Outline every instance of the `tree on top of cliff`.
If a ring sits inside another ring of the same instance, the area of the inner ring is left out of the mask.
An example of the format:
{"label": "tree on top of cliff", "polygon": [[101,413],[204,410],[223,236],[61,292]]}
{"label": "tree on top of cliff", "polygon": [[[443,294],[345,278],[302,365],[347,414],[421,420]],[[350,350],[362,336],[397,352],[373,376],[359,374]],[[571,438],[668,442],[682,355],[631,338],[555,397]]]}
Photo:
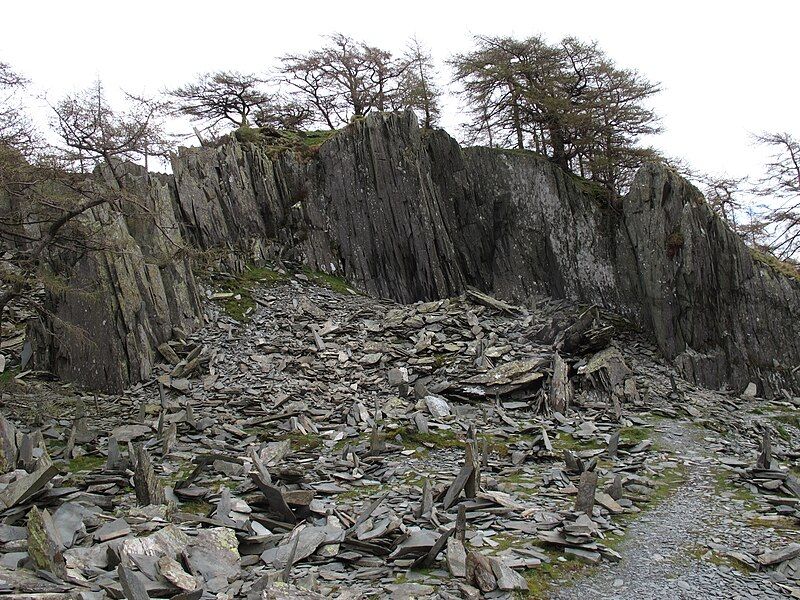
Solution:
{"label": "tree on top of cliff", "polygon": [[319,121],[332,129],[347,124],[353,118],[363,117],[371,112],[409,108],[420,112],[427,127],[434,123],[438,114],[438,90],[433,81],[433,66],[429,55],[421,44],[413,42],[404,57],[396,57],[390,52],[340,34],[327,37],[327,44],[320,49],[306,53],[283,56],[280,70],[283,81],[301,101],[312,106]]}
{"label": "tree on top of cliff", "polygon": [[222,122],[227,122],[236,127],[248,126],[252,113],[272,103],[274,96],[261,88],[265,83],[264,79],[253,74],[247,74],[234,71],[219,71],[201,75],[193,82],[169,91],[168,95],[175,99],[176,111],[206,124],[210,129]]}
{"label": "tree on top of cliff", "polygon": [[23,110],[20,96],[28,82],[23,76],[16,72],[6,63],[0,61],[0,148],[14,148],[14,151],[26,155],[32,153],[42,143],[32,123]]}
{"label": "tree on top of cliff", "polygon": [[398,88],[398,101],[402,108],[419,112],[423,128],[430,128],[437,124],[440,114],[440,108],[439,103],[440,91],[436,82],[437,74],[430,52],[416,37],[412,37],[408,44],[407,48],[402,60],[407,67],[401,76]]}
{"label": "tree on top of cliff", "polygon": [[450,62],[455,71],[455,82],[461,86],[461,94],[471,115],[467,130],[473,141],[490,141],[494,145],[534,149],[564,169],[601,183],[610,190],[618,192],[627,184],[632,173],[642,162],[656,157],[654,151],[639,146],[640,137],[659,131],[657,116],[644,104],[648,98],[659,91],[658,85],[650,82],[633,70],[619,68],[595,43],[585,43],[570,36],[553,45],[538,36],[520,40],[509,37],[477,36],[474,50],[453,57]]}
{"label": "tree on top of cliff", "polygon": [[[16,300],[36,310],[43,310],[32,291],[44,286],[57,286],[62,293],[69,292],[69,286],[50,270],[48,258],[56,254],[78,257],[95,250],[112,251],[113,247],[106,242],[102,228],[89,224],[84,218],[89,211],[106,204],[126,205],[128,215],[139,208],[140,200],[125,193],[122,184],[124,174],[121,161],[141,159],[151,155],[166,142],[161,127],[159,104],[149,100],[129,96],[126,110],[115,109],[107,100],[99,81],[85,91],[65,97],[54,105],[54,128],[61,138],[60,146],[41,149],[36,155],[24,154],[24,135],[21,147],[0,145],[0,149],[5,151],[0,157],[0,241],[17,253],[14,269],[0,270],[0,321],[6,307]],[[87,176],[84,171],[101,164],[105,165],[107,178],[100,176]]]}
{"label": "tree on top of cliff", "polygon": [[764,216],[771,234],[769,248],[779,259],[797,259],[800,254],[800,142],[788,132],[776,132],[756,135],[756,141],[771,148],[773,153],[769,161],[765,166],[765,172],[755,187],[755,192],[762,196],[769,197],[777,200],[779,204],[769,209]]}
{"label": "tree on top of cliff", "polygon": [[107,98],[102,83],[98,80],[84,91],[63,97],[54,107],[54,128],[62,139],[62,158],[84,173],[102,163],[107,164],[116,178],[116,166],[120,160],[137,161],[142,158],[147,168],[148,156],[166,156],[172,146],[171,141],[164,131],[163,122],[166,106],[158,101],[126,94],[128,105],[125,110],[113,109]]}

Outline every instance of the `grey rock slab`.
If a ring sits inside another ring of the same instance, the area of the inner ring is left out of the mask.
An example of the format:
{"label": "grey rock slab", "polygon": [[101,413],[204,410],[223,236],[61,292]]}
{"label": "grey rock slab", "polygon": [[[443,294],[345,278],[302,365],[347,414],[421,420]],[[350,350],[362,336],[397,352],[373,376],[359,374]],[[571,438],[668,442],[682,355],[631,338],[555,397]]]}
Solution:
{"label": "grey rock slab", "polygon": [[34,472],[23,476],[14,481],[5,488],[0,494],[0,503],[3,507],[10,508],[16,505],[24,502],[40,491],[54,477],[58,474],[58,468],[51,464],[41,464]]}
{"label": "grey rock slab", "polygon": [[507,591],[527,591],[529,588],[526,580],[518,573],[506,565],[498,558],[490,557],[491,566],[497,581],[497,586],[500,590]]}
{"label": "grey rock slab", "polygon": [[261,560],[266,564],[278,568],[284,568],[289,558],[293,558],[292,563],[299,562],[312,554],[328,539],[329,533],[326,527],[305,526],[297,529],[278,547],[269,549],[261,554]]}
{"label": "grey rock slab", "polygon": [[202,529],[192,543],[187,552],[187,562],[192,572],[197,573],[206,581],[212,580],[216,578],[224,578],[230,581],[239,575],[241,568],[241,560],[238,550],[238,542],[233,529],[221,527]]}
{"label": "grey rock slab", "polygon": [[184,591],[193,591],[199,587],[195,578],[185,571],[179,562],[172,558],[167,556],[161,556],[157,562],[158,570],[161,575],[176,587]]}
{"label": "grey rock slab", "polygon": [[446,560],[449,572],[453,577],[462,578],[466,577],[466,550],[463,542],[451,536],[447,541],[446,556]]}
{"label": "grey rock slab", "polygon": [[122,565],[117,566],[117,572],[124,596],[128,600],[148,600],[150,599],[145,582],[143,580],[141,575]]}
{"label": "grey rock slab", "polygon": [[112,430],[111,435],[115,438],[118,443],[126,443],[151,434],[152,428],[146,425],[132,424],[117,427]]}
{"label": "grey rock slab", "polygon": [[792,543],[783,548],[776,550],[767,552],[757,556],[757,559],[760,564],[764,566],[770,566],[788,561],[796,557],[800,556],[800,544],[796,543]]}
{"label": "grey rock slab", "polygon": [[149,535],[126,539],[120,547],[120,555],[124,562],[132,555],[145,555],[155,557],[164,555],[176,558],[190,543],[190,539],[187,534],[172,523]]}
{"label": "grey rock slab", "polygon": [[54,524],[51,516],[46,509],[40,511],[37,507],[32,507],[28,514],[28,552],[37,567],[50,572],[63,579],[66,575],[66,564],[62,552],[64,545],[58,534],[58,530]]}
{"label": "grey rock slab", "polygon": [[131,533],[131,528],[127,521],[123,518],[119,518],[115,520],[104,524],[93,533],[94,538],[99,542],[104,542],[113,539],[125,536]]}

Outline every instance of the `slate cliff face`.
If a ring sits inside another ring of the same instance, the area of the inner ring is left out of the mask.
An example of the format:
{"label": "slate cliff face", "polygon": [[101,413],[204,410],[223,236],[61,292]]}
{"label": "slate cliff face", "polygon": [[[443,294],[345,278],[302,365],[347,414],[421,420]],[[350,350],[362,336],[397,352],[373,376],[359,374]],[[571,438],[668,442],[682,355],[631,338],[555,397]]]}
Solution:
{"label": "slate cliff face", "polygon": [[[172,228],[173,242],[204,250],[213,249],[241,262],[257,262],[277,253],[304,261],[313,269],[341,275],[368,293],[405,302],[455,295],[468,284],[522,304],[538,293],[599,304],[622,313],[651,333],[664,353],[679,364],[688,378],[714,388],[726,382],[738,389],[756,379],[766,394],[800,387],[800,375],[788,372],[800,361],[800,284],[754,261],[741,241],[712,213],[695,188],[662,166],[646,166],[639,172],[620,212],[614,212],[585,192],[581,183],[536,155],[479,148],[462,149],[444,131],[422,132],[412,114],[374,114],[330,138],[312,159],[302,160],[287,152],[273,159],[258,146],[229,142],[220,147],[183,150],[173,161],[173,178],[130,176],[131,190],[149,199]],[[72,354],[71,345],[46,336],[37,344],[39,360],[65,378],[112,390],[143,378],[154,361],[152,346],[165,339],[171,326],[193,327],[201,318],[189,265],[181,263],[156,273],[146,265],[126,265],[125,274],[110,278],[87,266],[75,272],[76,281],[89,279],[107,291],[114,282],[120,284],[124,298],[105,307],[108,317],[118,325],[111,331],[109,355],[126,366],[118,370],[96,357],[91,377]],[[136,227],[129,218],[114,219],[120,235],[146,255],[165,245],[161,228]],[[84,327],[87,319],[78,319],[74,300],[53,297],[54,314]],[[125,305],[140,306],[132,323]]]}

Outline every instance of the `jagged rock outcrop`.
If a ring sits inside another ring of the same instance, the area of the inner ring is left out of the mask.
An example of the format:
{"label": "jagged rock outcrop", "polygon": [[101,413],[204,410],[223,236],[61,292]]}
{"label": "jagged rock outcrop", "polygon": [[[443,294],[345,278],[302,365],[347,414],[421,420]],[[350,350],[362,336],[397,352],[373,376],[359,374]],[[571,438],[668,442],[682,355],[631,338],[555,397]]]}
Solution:
{"label": "jagged rock outcrop", "polygon": [[715,387],[727,382],[740,389],[750,380],[758,380],[766,394],[800,386],[800,373],[789,372],[800,360],[800,284],[753,260],[748,249],[710,210],[696,189],[664,166],[643,167],[618,212],[597,198],[586,184],[533,154],[478,148],[463,149],[444,131],[421,131],[412,114],[373,114],[336,134],[312,156],[299,157],[288,151],[273,157],[266,147],[229,141],[219,147],[184,150],[173,159],[173,177],[146,177],[132,168],[128,191],[146,197],[171,234],[123,216],[104,215],[131,250],[124,258],[87,259],[72,278],[115,290],[106,306],[106,330],[81,315],[82,305],[66,297],[54,298],[54,313],[64,321],[85,328],[89,338],[104,334],[110,347],[107,354],[75,350],[76,345],[57,336],[40,338],[38,356],[61,376],[95,386],[117,387],[144,377],[153,362],[152,348],[174,326],[191,327],[200,317],[193,280],[186,261],[165,269],[146,264],[145,258],[169,254],[167,238],[175,235],[196,249],[214,251],[233,262],[257,262],[276,253],[304,261],[312,268],[343,276],[368,293],[405,302],[455,295],[470,285],[522,304],[540,293],[615,309],[652,334],[662,351],[680,365],[688,378]]}
{"label": "jagged rock outcrop", "polygon": [[[103,232],[91,241],[104,250],[86,252],[77,256],[57,252],[51,257],[55,271],[67,284],[48,291],[48,316],[31,328],[37,364],[50,370],[58,376],[90,388],[108,391],[118,391],[149,376],[157,361],[156,345],[175,337],[175,328],[189,332],[199,326],[201,309],[189,258],[173,208],[174,186],[170,177],[149,175],[136,165],[125,165],[119,212],[106,203],[94,208],[83,216],[86,229]],[[109,186],[117,186],[106,172]]]}
{"label": "jagged rock outcrop", "polygon": [[782,387],[798,389],[800,373],[790,373],[800,362],[800,281],[783,275],[754,259],[751,252],[723,221],[715,216],[699,191],[674,173],[662,167],[652,165],[641,168],[624,202],[624,231],[627,238],[618,244],[618,281],[629,299],[627,310],[632,319],[651,331],[665,355],[675,360],[687,378],[710,387],[717,387],[727,382],[740,392],[751,379],[760,383],[760,392],[767,395],[777,394]]}

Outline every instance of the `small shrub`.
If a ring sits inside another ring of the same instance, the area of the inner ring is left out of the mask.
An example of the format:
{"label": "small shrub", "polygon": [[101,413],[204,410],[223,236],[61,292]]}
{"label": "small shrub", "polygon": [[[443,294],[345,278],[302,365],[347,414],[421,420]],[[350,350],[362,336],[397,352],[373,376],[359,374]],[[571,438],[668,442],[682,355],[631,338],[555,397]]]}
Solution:
{"label": "small shrub", "polygon": [[666,244],[666,250],[668,258],[674,258],[682,247],[684,246],[685,240],[684,235],[680,231],[676,231],[671,234],[667,237]]}
{"label": "small shrub", "polygon": [[783,275],[794,279],[800,281],[800,266],[787,261],[782,261],[772,254],[758,250],[754,248],[750,248],[751,256],[758,262],[769,267]]}
{"label": "small shrub", "polygon": [[242,126],[235,131],[235,136],[238,141],[244,143],[251,143],[255,144],[260,142],[262,139],[262,135],[259,128],[252,128],[248,126]]}

